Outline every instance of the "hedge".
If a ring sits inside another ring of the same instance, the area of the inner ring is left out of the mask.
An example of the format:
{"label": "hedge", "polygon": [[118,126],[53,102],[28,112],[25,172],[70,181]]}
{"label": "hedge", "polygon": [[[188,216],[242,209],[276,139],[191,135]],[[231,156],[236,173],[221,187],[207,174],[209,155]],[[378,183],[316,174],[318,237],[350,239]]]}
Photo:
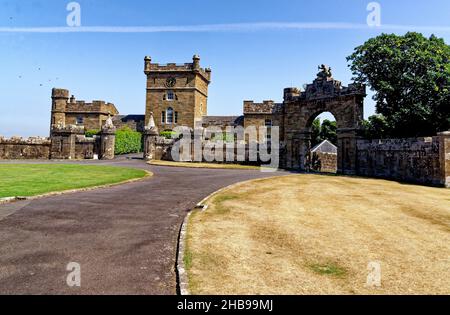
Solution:
{"label": "hedge", "polygon": [[99,135],[100,134],[100,130],[88,130],[85,132],[85,136],[91,138],[96,135]]}
{"label": "hedge", "polygon": [[142,137],[141,133],[132,130],[127,126],[117,130],[116,134],[115,153],[117,155],[142,152]]}
{"label": "hedge", "polygon": [[165,138],[168,139],[174,139],[179,137],[177,136],[179,136],[177,132],[173,131],[162,131],[161,133],[160,131],[160,136]]}

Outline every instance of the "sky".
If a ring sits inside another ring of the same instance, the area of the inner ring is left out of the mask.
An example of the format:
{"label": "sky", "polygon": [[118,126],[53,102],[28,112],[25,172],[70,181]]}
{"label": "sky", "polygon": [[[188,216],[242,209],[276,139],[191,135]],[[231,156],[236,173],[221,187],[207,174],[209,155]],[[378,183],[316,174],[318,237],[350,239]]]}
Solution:
{"label": "sky", "polygon": [[[409,30],[419,31],[427,36],[435,34],[450,43],[450,0],[411,1],[401,0],[380,0],[381,27],[367,26],[368,4],[373,1],[359,0],[323,0],[319,1],[287,0],[180,0],[163,1],[143,0],[79,0],[81,29],[68,28],[67,17],[70,13],[66,8],[70,1],[60,0],[0,0],[0,136],[48,136],[50,123],[51,91],[53,87],[66,88],[80,100],[104,100],[116,104],[121,114],[145,114],[145,80],[143,57],[150,54],[154,63],[180,63],[191,62],[193,54],[200,54],[202,67],[212,67],[212,81],[209,92],[208,115],[241,115],[243,100],[273,100],[281,103],[284,88],[291,86],[301,87],[315,78],[319,63],[331,66],[334,78],[348,85],[352,77],[346,58],[356,46],[383,32],[401,34]],[[365,117],[372,115],[375,111],[370,92],[365,102]]]}

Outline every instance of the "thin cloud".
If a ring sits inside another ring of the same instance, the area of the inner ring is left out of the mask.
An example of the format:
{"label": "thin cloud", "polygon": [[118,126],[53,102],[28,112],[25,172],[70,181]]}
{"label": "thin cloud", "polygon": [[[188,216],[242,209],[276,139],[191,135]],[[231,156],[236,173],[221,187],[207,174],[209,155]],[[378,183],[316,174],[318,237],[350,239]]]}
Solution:
{"label": "thin cloud", "polygon": [[450,26],[423,26],[401,25],[392,25],[370,26],[366,24],[348,23],[294,23],[272,22],[263,22],[259,23],[245,23],[223,24],[192,25],[168,26],[132,26],[128,27],[116,26],[91,26],[69,27],[0,27],[0,33],[73,33],[77,32],[86,33],[159,33],[206,32],[245,32],[266,31],[273,30],[277,31],[290,30],[369,30],[402,31],[422,31],[426,32],[431,31],[446,32],[450,32]]}

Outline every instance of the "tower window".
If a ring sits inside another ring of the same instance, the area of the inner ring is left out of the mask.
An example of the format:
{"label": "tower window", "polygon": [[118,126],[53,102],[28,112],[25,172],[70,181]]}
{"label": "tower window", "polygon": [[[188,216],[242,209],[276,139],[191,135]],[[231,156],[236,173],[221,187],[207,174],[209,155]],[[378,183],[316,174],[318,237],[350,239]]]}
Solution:
{"label": "tower window", "polygon": [[167,114],[166,121],[168,124],[172,124],[174,121],[174,112],[173,108],[169,107],[167,110]]}
{"label": "tower window", "polygon": [[162,123],[164,124],[166,120],[166,112],[164,111],[162,111],[161,120]]}
{"label": "tower window", "polygon": [[167,100],[171,101],[175,100],[175,95],[173,91],[168,91],[167,94]]}
{"label": "tower window", "polygon": [[82,116],[78,116],[76,120],[77,125],[83,125],[84,121],[84,118]]}

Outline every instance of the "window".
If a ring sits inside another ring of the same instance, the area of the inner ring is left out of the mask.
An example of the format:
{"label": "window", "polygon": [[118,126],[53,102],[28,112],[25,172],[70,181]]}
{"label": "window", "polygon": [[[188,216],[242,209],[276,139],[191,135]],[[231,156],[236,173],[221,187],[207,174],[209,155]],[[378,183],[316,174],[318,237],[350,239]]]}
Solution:
{"label": "window", "polygon": [[167,94],[167,99],[168,101],[172,101],[175,100],[175,95],[173,91],[168,91]]}
{"label": "window", "polygon": [[265,126],[268,127],[272,127],[272,120],[268,119],[266,119],[265,122]]}
{"label": "window", "polygon": [[82,116],[78,116],[76,120],[76,124],[79,125],[83,125],[84,121],[84,118]]}
{"label": "window", "polygon": [[162,123],[164,124],[166,120],[166,112],[164,111],[162,111],[161,120]]}
{"label": "window", "polygon": [[174,112],[173,108],[169,107],[167,110],[167,112],[166,123],[171,124],[174,122]]}
{"label": "window", "polygon": [[175,119],[175,123],[177,124],[178,123],[178,119],[179,117],[178,112],[175,112],[175,117],[174,115]]}

